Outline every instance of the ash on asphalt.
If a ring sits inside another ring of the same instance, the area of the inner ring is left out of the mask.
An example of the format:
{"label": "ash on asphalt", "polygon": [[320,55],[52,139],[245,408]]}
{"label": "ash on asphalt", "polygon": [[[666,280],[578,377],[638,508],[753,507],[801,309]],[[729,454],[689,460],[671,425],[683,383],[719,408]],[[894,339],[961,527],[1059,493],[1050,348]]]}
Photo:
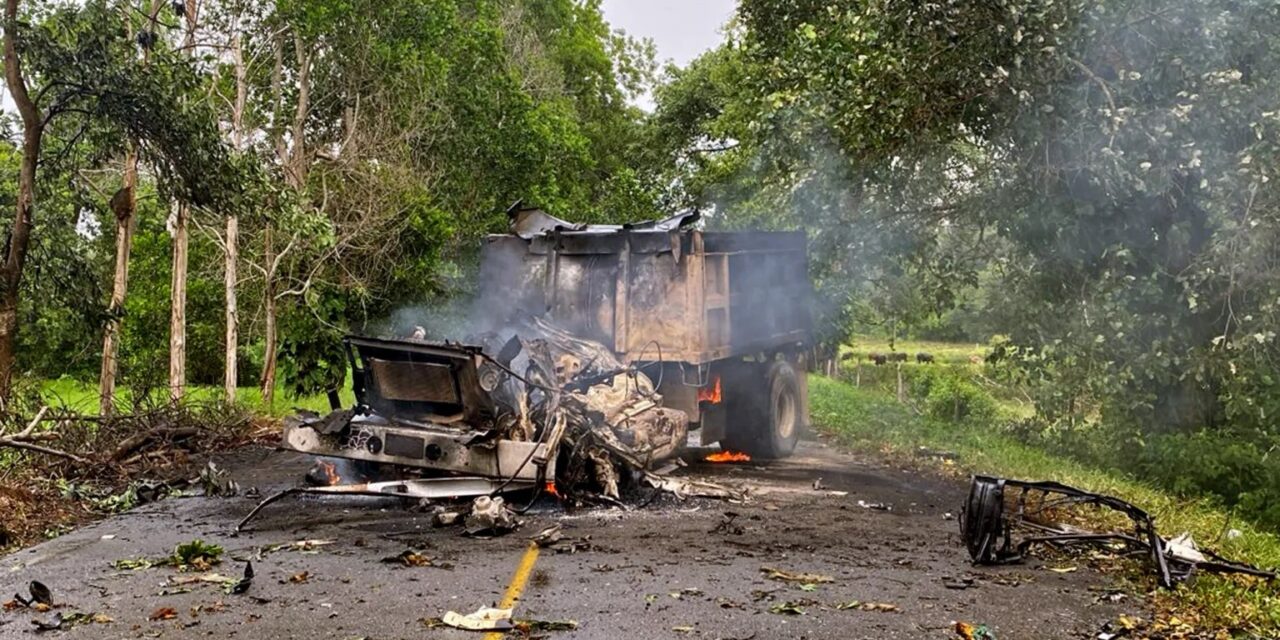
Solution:
{"label": "ash on asphalt", "polygon": [[[552,638],[615,638],[620,630],[635,638],[951,638],[953,620],[986,623],[1002,638],[1090,638],[1102,624],[1133,607],[1096,597],[1110,582],[1083,565],[1073,573],[1046,572],[1037,561],[997,568],[971,566],[949,513],[957,513],[966,488],[955,480],[889,467],[817,442],[804,442],[792,458],[766,464],[693,464],[681,474],[752,486],[756,496],[745,505],[706,500],[663,500],[632,512],[609,507],[566,513],[543,502],[523,518],[526,525],[513,535],[483,541],[460,536],[460,528],[432,528],[431,515],[408,509],[397,499],[303,497],[274,504],[240,536],[231,534],[235,524],[257,501],[247,498],[170,498],[101,522],[0,559],[3,593],[23,590],[32,579],[50,585],[61,612],[101,613],[113,620],[55,632],[67,638],[197,637],[350,638],[476,638],[475,633],[425,628],[421,620],[492,605],[501,599],[534,533],[559,521],[574,553],[543,549],[515,612],[516,619],[577,620],[577,631],[549,632]],[[222,545],[228,550],[216,572],[238,578],[244,559],[253,558],[257,576],[246,595],[226,595],[217,584],[199,582],[173,587],[183,576],[166,567],[121,572],[111,566],[116,559],[167,556],[177,544],[196,538]],[[243,487],[257,487],[264,495],[297,483],[311,463],[304,455],[246,448],[219,461]],[[0,611],[0,637],[31,637],[30,619],[54,615]],[[832,577],[832,582],[807,585],[769,580],[761,567]],[[380,562],[411,547],[439,566],[407,567]],[[836,608],[852,602],[894,604],[897,612]],[[267,548],[306,539],[335,542],[302,550]],[[160,608],[173,608],[177,618],[150,620]],[[889,511],[859,507],[858,503],[888,505]]]}

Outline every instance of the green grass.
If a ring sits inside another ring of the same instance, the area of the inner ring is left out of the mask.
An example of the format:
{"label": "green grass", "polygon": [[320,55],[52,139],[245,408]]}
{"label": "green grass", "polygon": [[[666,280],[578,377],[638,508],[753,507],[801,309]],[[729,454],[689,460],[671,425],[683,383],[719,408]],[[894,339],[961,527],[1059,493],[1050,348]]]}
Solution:
{"label": "green grass", "polygon": [[937,363],[960,364],[968,364],[973,356],[986,357],[988,349],[986,345],[928,341],[902,340],[894,342],[894,349],[890,348],[888,340],[882,338],[862,336],[856,337],[847,345],[841,346],[841,354],[853,354],[856,361],[868,364],[867,356],[872,353],[888,353],[895,351],[908,354],[913,364],[916,354],[923,352],[933,355]]}
{"label": "green grass", "polygon": [[[1233,517],[1210,500],[1179,498],[1116,472],[1094,469],[1049,454],[1016,441],[989,425],[960,425],[927,420],[887,395],[815,375],[810,377],[813,423],[846,445],[859,450],[911,456],[919,446],[957,452],[956,471],[989,474],[1027,480],[1052,480],[1131,501],[1154,516],[1161,534],[1169,538],[1187,530],[1200,544],[1212,547],[1228,557],[1266,567],[1280,567],[1280,538]],[[1226,629],[1233,633],[1259,633],[1271,638],[1280,636],[1280,588],[1242,579],[1202,575],[1191,583],[1156,596],[1157,607],[1176,615],[1197,620],[1199,630]],[[1223,539],[1223,533],[1234,527],[1243,534],[1232,540]]]}
{"label": "green grass", "polygon": [[[99,394],[97,384],[70,378],[42,381],[39,387],[41,396],[48,405],[62,407],[84,414],[95,415],[99,412]],[[256,414],[277,417],[293,413],[296,408],[307,409],[323,413],[329,410],[328,396],[322,395],[299,398],[288,397],[281,389],[277,388],[273,405],[268,408],[262,397],[261,389],[257,387],[243,387],[238,389],[236,404]],[[221,386],[190,386],[186,392],[186,399],[192,402],[215,402],[225,398]],[[117,407],[132,407],[132,392],[126,389],[118,389],[116,395]],[[348,384],[340,394],[345,407],[354,404],[354,396]],[[166,390],[160,389],[153,392],[152,401],[163,401]]]}

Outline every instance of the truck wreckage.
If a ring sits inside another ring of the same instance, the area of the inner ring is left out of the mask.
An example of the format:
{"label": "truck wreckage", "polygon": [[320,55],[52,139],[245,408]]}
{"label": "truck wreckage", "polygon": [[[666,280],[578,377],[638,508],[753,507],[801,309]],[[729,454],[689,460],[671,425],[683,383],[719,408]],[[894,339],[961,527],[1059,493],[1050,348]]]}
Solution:
{"label": "truck wreckage", "polygon": [[[805,237],[802,233],[706,232],[693,228],[697,214],[628,226],[590,226],[567,223],[536,209],[509,210],[512,233],[488,237],[482,251],[481,288],[475,311],[479,330],[462,342],[428,341],[422,329],[409,339],[349,337],[346,341],[357,405],[322,416],[307,412],[284,421],[284,448],[325,457],[351,460],[367,481],[346,485],[328,462],[326,486],[293,489],[268,497],[241,523],[241,527],[272,501],[297,493],[397,496],[432,499],[490,496],[514,492],[552,492],[568,500],[617,504],[631,488],[646,487],[682,495],[742,499],[737,489],[670,476],[659,465],[680,453],[694,430],[703,442],[764,459],[788,456],[809,420],[805,352],[811,332]],[[407,478],[377,481],[391,470]]]}
{"label": "truck wreckage", "polygon": [[[961,535],[972,559],[976,564],[989,565],[1020,562],[1034,545],[1047,545],[1062,549],[1077,545],[1104,545],[1126,554],[1143,555],[1149,559],[1159,585],[1168,589],[1197,571],[1244,574],[1274,580],[1277,573],[1228,560],[1210,550],[1198,548],[1188,533],[1168,540],[1158,534],[1153,517],[1140,507],[1115,497],[1090,492],[1056,482],[1034,482],[975,475],[960,520]],[[1124,529],[1120,518],[1112,530],[1098,531],[1080,526],[1077,522],[1108,522],[1107,514],[1121,515],[1129,521]],[[1099,511],[1081,519],[1079,509]]]}

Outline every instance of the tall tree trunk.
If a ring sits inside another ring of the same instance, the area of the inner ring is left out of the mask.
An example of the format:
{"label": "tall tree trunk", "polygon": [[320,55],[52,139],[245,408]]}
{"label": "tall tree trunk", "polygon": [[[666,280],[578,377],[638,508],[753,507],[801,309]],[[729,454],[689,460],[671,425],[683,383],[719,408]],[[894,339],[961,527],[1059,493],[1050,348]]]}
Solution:
{"label": "tall tree trunk", "polygon": [[[173,223],[171,298],[171,322],[169,376],[170,400],[175,403],[181,400],[185,392],[186,334],[185,311],[187,295],[189,228],[190,206],[184,202],[177,205]],[[197,23],[197,0],[185,0],[185,33],[183,45],[187,55],[194,58],[195,34]]]}
{"label": "tall tree trunk", "polygon": [[264,256],[266,269],[265,288],[265,329],[264,362],[261,380],[262,397],[264,405],[270,410],[274,405],[274,394],[276,382],[277,356],[277,313],[275,283],[275,264],[276,258],[273,243],[273,231],[270,221],[264,231]]}
{"label": "tall tree trunk", "polygon": [[[122,173],[122,189],[115,194],[109,204],[116,217],[116,248],[112,295],[107,311],[108,318],[104,333],[104,340],[100,378],[100,415],[111,416],[115,409],[115,394],[119,367],[118,360],[122,329],[124,308],[127,296],[129,263],[133,238],[137,229],[136,210],[138,159],[135,144],[131,140],[127,144]],[[161,0],[153,0],[148,14],[153,22],[161,7]],[[125,21],[128,38],[133,39],[132,24],[127,14]],[[143,48],[142,58],[144,66],[149,64],[150,48]]]}
{"label": "tall tree trunk", "polygon": [[234,215],[229,215],[226,220],[225,240],[226,244],[225,261],[225,296],[226,300],[225,317],[225,348],[224,391],[226,403],[234,403],[236,398],[238,375],[237,359],[238,335],[238,310],[237,289],[238,271],[237,267],[238,255],[238,218]]}
{"label": "tall tree trunk", "polygon": [[186,308],[187,278],[189,235],[189,206],[185,203],[177,203],[173,219],[172,236],[171,315],[169,373],[170,400],[176,403],[181,400],[185,392],[186,332],[185,314]]}
{"label": "tall tree trunk", "polygon": [[[312,54],[303,38],[295,32],[294,36],[295,54],[298,67],[297,90],[297,101],[289,131],[291,139],[286,142],[283,127],[277,126],[276,152],[281,164],[285,182],[299,198],[303,199],[309,164],[309,157],[305,143],[305,126],[309,114],[310,80]],[[277,255],[273,243],[273,227],[269,220],[264,232],[264,278],[265,352],[262,376],[262,396],[267,408],[272,407],[277,379],[278,339],[278,307],[277,280],[281,260],[294,244],[290,243]],[[275,115],[278,120],[282,103],[284,39],[278,34],[276,41],[273,83]]]}
{"label": "tall tree trunk", "polygon": [[21,279],[31,235],[35,200],[37,166],[44,129],[44,121],[38,107],[30,97],[22,72],[16,43],[18,0],[6,0],[3,26],[5,79],[8,89],[23,122],[22,150],[15,215],[9,235],[3,263],[0,267],[0,383],[0,404],[7,405],[12,391],[18,328],[18,312]]}
{"label": "tall tree trunk", "polygon": [[[238,272],[238,217],[233,214],[227,216],[225,235],[225,322],[224,393],[226,402],[233,404],[236,400],[238,375],[237,357],[238,337],[238,305],[237,294]],[[247,98],[246,66],[244,62],[240,26],[237,20],[236,31],[233,37],[232,51],[235,70],[236,92],[232,116],[232,144],[238,152],[243,148],[243,119]]]}
{"label": "tall tree trunk", "polygon": [[137,154],[131,143],[126,152],[123,170],[123,186],[112,198],[110,204],[117,220],[116,231],[115,264],[112,293],[108,309],[108,320],[105,328],[100,377],[100,413],[105,416],[113,415],[115,408],[115,394],[118,371],[118,355],[125,300],[127,295],[130,253],[136,226],[136,215]]}

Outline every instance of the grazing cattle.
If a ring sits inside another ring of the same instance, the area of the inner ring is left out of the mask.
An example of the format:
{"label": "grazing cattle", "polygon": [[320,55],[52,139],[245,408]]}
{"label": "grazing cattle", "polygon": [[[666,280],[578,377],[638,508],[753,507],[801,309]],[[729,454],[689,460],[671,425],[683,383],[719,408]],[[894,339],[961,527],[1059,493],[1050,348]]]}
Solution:
{"label": "grazing cattle", "polygon": [[908,355],[905,353],[896,352],[888,355],[888,361],[891,362],[904,363],[908,361]]}
{"label": "grazing cattle", "polygon": [[889,361],[889,357],[884,354],[878,353],[871,353],[868,357],[869,360],[873,362],[876,366],[880,366],[885,365]]}
{"label": "grazing cattle", "polygon": [[925,352],[920,352],[916,354],[916,359],[917,363],[922,364],[935,363],[935,358],[933,354]]}

